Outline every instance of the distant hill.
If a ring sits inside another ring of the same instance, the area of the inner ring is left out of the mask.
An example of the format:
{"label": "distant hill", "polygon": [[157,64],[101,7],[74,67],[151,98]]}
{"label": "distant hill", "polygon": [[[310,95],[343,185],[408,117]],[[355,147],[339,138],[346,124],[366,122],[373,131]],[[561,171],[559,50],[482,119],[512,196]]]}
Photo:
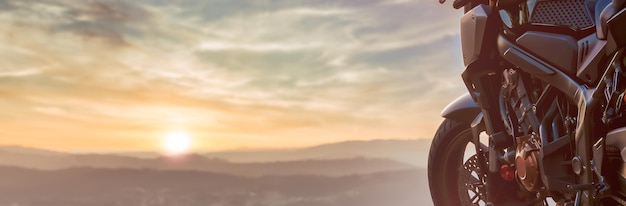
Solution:
{"label": "distant hill", "polygon": [[431,141],[430,139],[416,139],[414,140],[382,140],[360,141],[351,141],[322,145],[300,149],[282,150],[244,151],[231,151],[204,153],[202,155],[207,157],[224,159],[235,162],[260,162],[285,161],[307,159],[336,159],[357,157],[380,158],[386,158],[401,162],[410,164],[417,167],[426,168],[427,164],[427,159]]}
{"label": "distant hill", "polygon": [[408,170],[361,175],[352,175],[337,177],[314,176],[310,175],[270,176],[252,178],[198,171],[169,171],[145,169],[112,169],[74,168],[58,170],[39,170],[0,166],[0,205],[60,206],[133,205],[144,205],[148,206],[165,205],[187,206],[206,205],[238,206],[245,205],[270,206],[280,205],[285,206],[378,206],[384,205],[397,206],[431,205],[425,173],[424,169]]}
{"label": "distant hill", "polygon": [[[327,144],[311,147],[295,149],[251,150],[241,150],[201,153],[200,155],[210,159],[220,159],[235,163],[259,163],[310,160],[349,159],[357,157],[369,159],[387,159],[421,168],[427,168],[427,159],[431,141],[430,139],[415,139],[413,140],[381,140],[359,141],[350,141]],[[64,156],[70,154],[57,152],[19,147],[0,147],[0,164],[6,162],[7,158],[2,159],[2,154],[9,154],[32,155],[35,159],[38,155],[55,156]],[[129,153],[99,154],[114,159],[132,157],[140,159],[152,159],[159,158],[161,154],[150,152],[127,152]],[[79,159],[83,159],[90,156],[97,159],[98,154],[73,154]],[[7,165],[29,166],[13,162]],[[41,164],[51,166],[59,164],[42,162]],[[128,159],[128,161],[137,161],[137,159]]]}
{"label": "distant hill", "polygon": [[65,153],[47,150],[31,148],[24,147],[18,146],[0,146],[0,154],[12,154],[29,155],[38,156],[36,155],[55,156],[63,156],[67,154]]}
{"label": "distant hill", "polygon": [[209,158],[199,155],[190,155],[173,158],[169,157],[145,158],[139,158],[127,156],[110,154],[81,154],[49,153],[32,149],[24,150],[30,152],[17,152],[12,149],[0,148],[0,165],[16,166],[29,168],[50,170],[77,167],[112,168],[132,168],[139,169],[143,168],[167,170],[191,170],[206,171],[245,176],[286,175],[304,174],[334,176],[338,176],[352,174],[411,169],[413,166],[388,159],[376,158],[350,158],[322,160],[323,159],[248,163],[237,163],[215,158]]}

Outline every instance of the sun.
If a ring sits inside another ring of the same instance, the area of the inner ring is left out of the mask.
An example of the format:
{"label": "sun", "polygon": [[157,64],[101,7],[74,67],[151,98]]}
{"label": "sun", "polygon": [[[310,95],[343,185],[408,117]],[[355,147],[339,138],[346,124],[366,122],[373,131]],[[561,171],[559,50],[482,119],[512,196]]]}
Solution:
{"label": "sun", "polygon": [[180,131],[172,131],[165,134],[162,142],[166,153],[169,155],[179,155],[184,154],[188,152],[191,146],[191,139],[188,133]]}

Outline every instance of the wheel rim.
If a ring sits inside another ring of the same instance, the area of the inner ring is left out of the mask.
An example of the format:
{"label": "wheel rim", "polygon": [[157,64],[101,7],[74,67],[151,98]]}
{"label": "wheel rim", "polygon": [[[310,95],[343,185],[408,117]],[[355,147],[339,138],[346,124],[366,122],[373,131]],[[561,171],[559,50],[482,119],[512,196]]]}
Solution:
{"label": "wheel rim", "polygon": [[486,162],[485,155],[475,154],[465,161],[465,162],[460,169],[460,175],[458,181],[458,191],[459,195],[462,205],[485,205],[486,193],[486,182],[487,174],[481,171],[478,164],[478,159],[483,157]]}
{"label": "wheel rim", "polygon": [[[478,144],[473,141],[471,129],[466,129],[457,135],[450,148],[451,150],[448,154],[448,158],[453,164],[448,166],[447,169],[453,169],[457,172],[456,187],[459,200],[461,205],[486,205],[487,190],[486,185],[487,176],[486,169],[481,170],[481,165],[484,160],[485,166],[488,166],[488,146],[480,142],[488,141],[486,136],[480,136]],[[529,204],[536,205],[549,205],[547,199],[535,200],[536,202]],[[476,150],[476,143],[480,151]],[[474,152],[470,155],[468,151]]]}
{"label": "wheel rim", "polygon": [[486,184],[487,174],[480,169],[479,160],[486,163],[488,159],[486,150],[487,146],[479,141],[477,144],[480,149],[481,147],[481,152],[476,152],[476,143],[473,141],[471,129],[466,129],[457,135],[452,145],[450,154],[452,159],[456,159],[454,168],[448,168],[458,172],[458,177],[456,184],[457,192],[461,205],[485,205],[486,193]]}

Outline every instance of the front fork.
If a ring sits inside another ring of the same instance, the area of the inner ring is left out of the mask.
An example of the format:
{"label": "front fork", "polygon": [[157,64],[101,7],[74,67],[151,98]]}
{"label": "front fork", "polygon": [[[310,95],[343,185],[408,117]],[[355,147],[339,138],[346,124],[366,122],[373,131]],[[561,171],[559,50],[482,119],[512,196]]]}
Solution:
{"label": "front fork", "polygon": [[[479,5],[466,14],[463,18],[461,23],[462,43],[465,67],[462,77],[471,96],[481,109],[482,113],[473,124],[474,137],[475,145],[479,145],[479,131],[485,131],[489,136],[489,163],[484,162],[480,163],[482,168],[488,167],[486,189],[487,193],[485,201],[489,203],[494,204],[503,197],[501,185],[504,180],[500,176],[500,164],[498,160],[498,150],[514,145],[513,138],[507,135],[499,108],[499,96],[502,85],[502,66],[499,65],[499,57],[496,40],[500,30],[500,23],[498,13],[494,7],[486,5]],[[477,147],[477,152],[481,152],[481,149]],[[467,37],[477,37],[472,39],[464,38]]]}
{"label": "front fork", "polygon": [[[478,115],[472,124],[473,140],[476,146],[477,153],[482,153],[487,152],[488,156],[488,162],[485,162],[483,158],[479,158],[480,160],[478,163],[481,169],[488,168],[488,170],[483,172],[487,173],[486,196],[485,201],[489,204],[497,204],[506,199],[511,199],[506,196],[515,194],[503,192],[508,190],[511,185],[500,176],[500,157],[502,149],[513,146],[514,143],[513,138],[506,133],[499,107],[499,97],[501,85],[501,71],[490,71],[485,75],[480,76],[476,73],[472,73],[472,68],[467,68],[463,75],[464,79],[467,77],[466,83],[470,84],[470,93],[481,108],[482,113]],[[479,147],[480,143],[480,132],[485,131],[489,137],[489,146],[488,151],[484,151],[485,149]]]}
{"label": "front fork", "polygon": [[[484,156],[485,152],[487,155],[487,162],[485,158],[479,158],[477,163],[482,173],[486,173],[486,193],[485,200],[488,205],[492,205],[496,202],[495,197],[499,197],[502,190],[502,184],[504,180],[500,177],[500,172],[498,168],[492,168],[495,167],[499,167],[499,152],[493,146],[490,139],[490,143],[487,148],[481,147],[480,138],[481,133],[486,130],[486,127],[483,113],[480,113],[474,120],[471,124],[472,136],[472,142],[474,142],[475,148],[478,156]],[[488,168],[486,172],[484,168]]]}

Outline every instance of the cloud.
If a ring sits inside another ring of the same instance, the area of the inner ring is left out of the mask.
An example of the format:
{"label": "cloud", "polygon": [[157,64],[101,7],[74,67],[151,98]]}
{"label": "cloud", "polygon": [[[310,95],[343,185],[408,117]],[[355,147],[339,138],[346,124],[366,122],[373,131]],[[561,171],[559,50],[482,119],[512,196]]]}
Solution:
{"label": "cloud", "polygon": [[121,45],[126,45],[125,36],[131,35],[140,36],[144,25],[149,22],[152,16],[150,12],[139,5],[132,3],[120,1],[81,1],[77,2],[64,0],[47,0],[45,1],[6,1],[2,2],[8,6],[4,9],[11,15],[20,16],[20,18],[13,20],[13,24],[30,27],[39,27],[44,29],[48,32],[64,32],[71,33],[86,38],[95,38],[107,41],[112,44]]}
{"label": "cloud", "polygon": [[0,15],[0,29],[11,32],[0,36],[0,42],[7,46],[0,49],[0,54],[8,60],[0,63],[0,95],[11,98],[0,106],[12,112],[0,118],[0,125],[12,126],[4,133],[17,137],[42,139],[37,132],[22,133],[26,122],[37,118],[33,127],[58,129],[50,138],[110,138],[120,142],[126,139],[141,139],[171,127],[185,127],[207,138],[238,137],[251,147],[264,141],[279,144],[305,145],[334,140],[386,138],[411,138],[429,136],[438,122],[432,121],[449,100],[464,92],[459,76],[461,68],[457,26],[459,14],[440,7],[436,2],[353,0],[294,1],[262,0],[238,1],[217,0],[207,1],[88,1],[48,0],[44,1],[0,1],[4,13]]}
{"label": "cloud", "polygon": [[294,43],[265,43],[245,44],[229,42],[204,42],[200,44],[199,49],[203,51],[219,51],[230,50],[241,51],[264,52],[274,52],[272,51],[281,52],[300,51],[304,50],[317,49],[321,48],[321,44],[311,43],[306,43],[302,44]]}
{"label": "cloud", "polygon": [[21,77],[33,75],[39,74],[42,71],[35,69],[28,69],[24,70],[10,71],[0,72],[0,78],[7,77]]}

